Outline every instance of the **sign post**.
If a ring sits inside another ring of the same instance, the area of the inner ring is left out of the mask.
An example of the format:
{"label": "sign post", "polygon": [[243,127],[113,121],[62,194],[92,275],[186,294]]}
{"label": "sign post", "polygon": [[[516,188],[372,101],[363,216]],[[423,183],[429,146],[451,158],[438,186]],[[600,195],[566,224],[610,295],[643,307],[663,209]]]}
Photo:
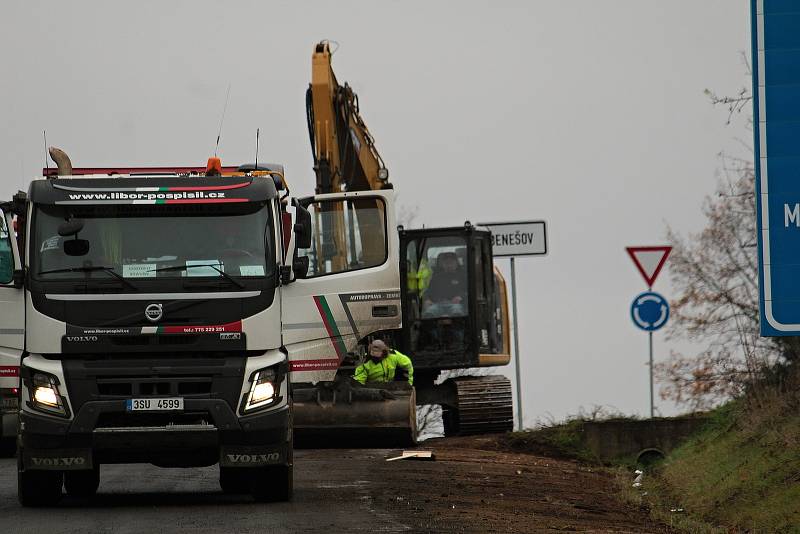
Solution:
{"label": "sign post", "polygon": [[655,414],[653,368],[653,332],[664,326],[669,318],[669,303],[663,296],[652,291],[652,286],[660,273],[672,248],[668,246],[651,246],[649,247],[627,247],[626,250],[648,286],[648,291],[637,295],[632,302],[630,310],[631,318],[635,326],[648,332],[649,360],[649,385],[650,417],[653,418]]}
{"label": "sign post", "polygon": [[517,221],[519,222],[481,223],[479,225],[490,229],[492,233],[492,249],[494,257],[510,257],[510,265],[514,343],[514,354],[516,385],[518,430],[523,430],[523,419],[521,389],[521,369],[519,353],[518,318],[517,308],[516,287],[515,258],[519,256],[532,255],[547,255],[547,246],[546,225],[545,221]]}
{"label": "sign post", "polygon": [[511,282],[512,296],[512,305],[513,325],[514,347],[515,375],[516,381],[518,430],[523,431],[522,414],[521,387],[521,368],[519,354],[519,348],[517,300],[516,293],[515,256],[510,256],[510,263]]}

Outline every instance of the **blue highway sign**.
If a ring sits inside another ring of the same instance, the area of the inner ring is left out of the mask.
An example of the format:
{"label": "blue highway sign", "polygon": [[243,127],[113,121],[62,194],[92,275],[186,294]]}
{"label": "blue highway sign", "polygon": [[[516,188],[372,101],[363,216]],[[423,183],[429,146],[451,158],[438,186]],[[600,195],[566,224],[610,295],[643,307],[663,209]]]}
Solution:
{"label": "blue highway sign", "polygon": [[667,322],[669,318],[669,305],[667,300],[659,294],[654,292],[645,292],[636,296],[631,305],[630,311],[632,320],[637,327],[643,330],[652,332],[662,328]]}
{"label": "blue highway sign", "polygon": [[751,0],[754,123],[759,273],[761,320],[761,334],[767,336],[800,335],[800,2],[793,0]]}

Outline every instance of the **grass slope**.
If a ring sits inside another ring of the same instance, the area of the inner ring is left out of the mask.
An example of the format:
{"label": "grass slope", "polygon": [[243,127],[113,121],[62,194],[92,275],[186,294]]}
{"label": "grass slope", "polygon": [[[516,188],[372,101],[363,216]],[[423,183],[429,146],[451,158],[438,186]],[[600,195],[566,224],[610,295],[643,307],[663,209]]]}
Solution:
{"label": "grass slope", "polygon": [[664,495],[671,495],[669,506],[684,508],[691,516],[708,524],[753,532],[800,532],[800,415],[795,400],[776,396],[768,401],[746,408],[742,400],[732,402],[714,412],[708,427],[670,454],[659,470],[659,477]]}

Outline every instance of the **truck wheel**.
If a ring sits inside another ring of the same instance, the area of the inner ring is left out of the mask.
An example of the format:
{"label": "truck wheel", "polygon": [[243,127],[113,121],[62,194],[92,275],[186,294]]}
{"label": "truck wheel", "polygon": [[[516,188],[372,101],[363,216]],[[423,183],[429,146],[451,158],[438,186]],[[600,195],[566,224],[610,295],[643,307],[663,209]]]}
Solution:
{"label": "truck wheel", "polygon": [[94,496],[98,490],[100,478],[100,471],[98,466],[90,470],[71,471],[64,474],[64,486],[67,494],[72,497],[87,498]]}
{"label": "truck wheel", "polygon": [[254,499],[258,502],[287,502],[291,500],[293,495],[293,438],[290,438],[288,445],[288,452],[287,465],[282,465],[266,466],[258,468],[252,470],[251,487],[251,493]]}
{"label": "truck wheel", "polygon": [[253,475],[251,482],[251,492],[254,499],[258,502],[285,502],[291,500],[293,492],[293,465],[278,465],[276,466],[268,466],[252,469]]}
{"label": "truck wheel", "polygon": [[21,466],[21,453],[18,462],[18,499],[21,505],[27,507],[53,506],[59,502],[62,496],[63,473],[59,471],[42,471],[32,470],[22,471]]}
{"label": "truck wheel", "polygon": [[219,480],[222,491],[227,494],[243,494],[250,493],[251,469],[232,467],[224,467],[220,466],[220,473]]}
{"label": "truck wheel", "polygon": [[13,457],[16,451],[16,436],[11,438],[0,438],[0,458],[4,458]]}

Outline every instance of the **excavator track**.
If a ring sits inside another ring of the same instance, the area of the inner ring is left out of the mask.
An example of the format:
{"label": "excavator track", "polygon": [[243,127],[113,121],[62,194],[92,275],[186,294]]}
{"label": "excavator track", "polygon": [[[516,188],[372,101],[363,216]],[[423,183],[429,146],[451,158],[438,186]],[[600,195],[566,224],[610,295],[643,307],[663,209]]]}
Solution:
{"label": "excavator track", "polygon": [[506,432],[513,430],[513,414],[512,393],[510,380],[503,376],[493,375],[476,377],[462,377],[451,379],[455,387],[457,396],[457,407],[444,407],[443,416],[446,435],[465,435]]}

